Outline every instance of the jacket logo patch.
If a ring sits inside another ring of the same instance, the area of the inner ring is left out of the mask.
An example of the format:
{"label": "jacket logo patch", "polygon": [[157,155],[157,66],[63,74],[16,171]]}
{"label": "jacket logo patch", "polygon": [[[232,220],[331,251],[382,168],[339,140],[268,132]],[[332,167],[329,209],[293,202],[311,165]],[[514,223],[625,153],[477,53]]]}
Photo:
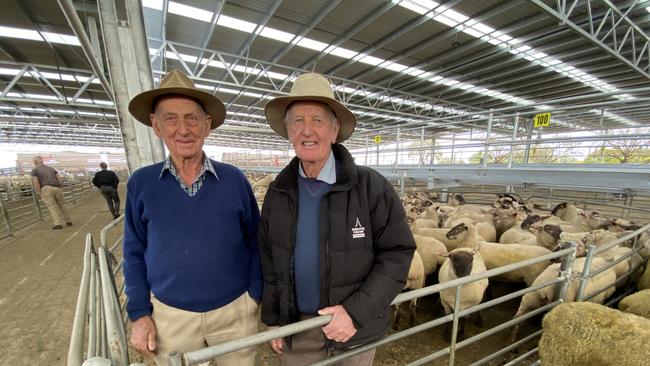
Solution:
{"label": "jacket logo patch", "polygon": [[358,217],[357,216],[355,227],[352,228],[352,235],[353,239],[360,238],[365,238],[365,227],[361,226],[361,224]]}

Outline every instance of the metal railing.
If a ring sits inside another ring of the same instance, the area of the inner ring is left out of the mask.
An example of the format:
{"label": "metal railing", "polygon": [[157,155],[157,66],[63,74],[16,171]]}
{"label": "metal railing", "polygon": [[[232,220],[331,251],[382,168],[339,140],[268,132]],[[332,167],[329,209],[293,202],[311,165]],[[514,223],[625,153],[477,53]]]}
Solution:
{"label": "metal railing", "polygon": [[[2,192],[0,199],[0,239],[12,236],[16,231],[43,220],[49,212],[38,195],[35,195],[32,189],[19,191],[9,192]],[[70,206],[74,205],[90,196],[97,189],[89,182],[85,182],[81,181],[63,185],[65,206]]]}
{"label": "metal railing", "polygon": [[[387,336],[377,341],[358,347],[336,356],[319,362],[314,365],[329,365],[344,359],[377,347],[441,325],[452,322],[452,337],[451,344],[445,348],[409,364],[410,365],[420,365],[445,356],[449,355],[449,365],[453,365],[456,351],[541,313],[563,302],[566,297],[566,289],[571,277],[571,269],[576,252],[574,247],[482,272],[398,295],[391,304],[397,304],[450,289],[455,289],[455,305],[453,313]],[[505,295],[487,302],[476,305],[460,311],[460,293],[463,286],[467,284],[556,258],[562,258],[561,272],[556,279]],[[457,343],[458,320],[461,318],[539,289],[556,284],[560,284],[555,301],[522,316],[511,320]],[[185,353],[170,352],[168,356],[169,364],[173,366],[186,366],[208,361],[225,354],[268,342],[274,339],[284,337],[327,324],[331,319],[331,315],[323,315],[260,333],[244,338],[223,343],[219,345]],[[487,358],[476,364],[483,364],[490,360]]]}
{"label": "metal railing", "polygon": [[[126,322],[124,305],[119,301],[123,288],[123,283],[118,291],[115,278],[121,271],[122,259],[117,260],[116,255],[120,248],[123,237],[121,233],[116,241],[112,243],[108,241],[110,231],[120,227],[124,216],[120,216],[101,230],[100,239],[101,244],[95,249],[91,233],[87,233],[84,257],[84,264],[68,354],[67,366],[80,366],[86,360],[95,359],[104,359],[109,360],[111,365],[120,366],[125,366],[129,364],[128,351],[126,337]],[[86,351],[84,355],[84,344],[86,344]]]}

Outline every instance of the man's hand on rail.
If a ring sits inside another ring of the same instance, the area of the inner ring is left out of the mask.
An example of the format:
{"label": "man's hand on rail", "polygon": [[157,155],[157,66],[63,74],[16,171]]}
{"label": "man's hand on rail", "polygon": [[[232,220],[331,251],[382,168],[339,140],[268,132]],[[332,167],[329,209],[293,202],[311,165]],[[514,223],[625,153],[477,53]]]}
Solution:
{"label": "man's hand on rail", "polygon": [[132,332],[130,342],[138,352],[146,356],[154,357],[156,353],[156,328],[151,316],[145,316],[132,322]]}
{"label": "man's hand on rail", "polygon": [[[270,345],[274,353],[278,354],[276,355],[280,355],[283,353],[284,349],[284,342],[283,338],[277,338],[270,341]],[[277,326],[271,326],[267,328],[270,330],[276,329],[279,327]]]}
{"label": "man's hand on rail", "polygon": [[326,325],[321,328],[328,339],[341,343],[347,342],[357,331],[351,318],[345,308],[341,305],[336,305],[334,306],[324,308],[318,311],[319,316],[320,315],[332,314],[332,320]]}

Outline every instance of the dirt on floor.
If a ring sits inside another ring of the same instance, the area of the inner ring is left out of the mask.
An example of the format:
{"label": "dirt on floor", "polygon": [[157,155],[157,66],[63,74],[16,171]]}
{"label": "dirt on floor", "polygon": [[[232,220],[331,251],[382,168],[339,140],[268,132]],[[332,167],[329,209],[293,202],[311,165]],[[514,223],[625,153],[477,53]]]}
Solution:
{"label": "dirt on floor", "polygon": [[[65,365],[83,265],[83,252],[86,233],[91,233],[98,246],[100,230],[112,220],[102,196],[98,192],[70,209],[74,226],[59,230],[51,230],[52,223],[47,219],[20,231],[12,237],[0,241],[0,338],[0,365]],[[393,343],[379,347],[376,354],[375,365],[404,365],[445,347],[449,344],[442,338],[443,326],[421,332]],[[468,365],[508,344],[507,337],[510,332],[506,331],[486,338],[473,345],[457,350],[456,365]],[[466,330],[467,337],[511,319],[519,302],[514,300],[483,312],[483,327],[479,328],[469,321]],[[437,294],[420,300],[415,323],[420,324],[444,315]],[[279,365],[278,359],[266,344],[258,347],[257,365]],[[518,289],[503,285],[494,285],[495,296]],[[518,353],[512,352],[490,364],[499,365],[517,357]],[[400,330],[408,327],[407,306],[403,306]],[[533,322],[522,328],[522,336],[535,330]],[[447,356],[428,364],[435,365],[447,365]],[[131,363],[143,360],[131,351]]]}

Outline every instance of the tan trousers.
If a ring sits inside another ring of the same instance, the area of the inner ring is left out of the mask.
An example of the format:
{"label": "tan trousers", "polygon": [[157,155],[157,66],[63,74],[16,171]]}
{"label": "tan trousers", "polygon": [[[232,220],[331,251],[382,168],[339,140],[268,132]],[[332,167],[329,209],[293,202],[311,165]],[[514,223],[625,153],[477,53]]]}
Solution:
{"label": "tan trousers", "polygon": [[[168,365],[167,354],[172,351],[187,352],[219,344],[231,340],[249,336],[258,332],[259,316],[258,305],[246,292],[231,303],[214,310],[202,313],[186,311],[166,305],[152,297],[153,311],[152,316],[157,330],[157,354],[155,360],[158,365],[164,366]],[[255,347],[245,349],[224,355],[214,360],[217,366],[253,366],[255,358]]]}
{"label": "tan trousers", "polygon": [[[285,343],[284,351],[280,357],[282,366],[298,366],[309,365],[321,360],[343,353],[346,350],[338,350],[328,351],[326,344],[326,338],[321,328],[317,327],[294,335],[292,337],[292,348],[289,350]],[[375,349],[373,349],[345,359],[334,364],[337,366],[372,366],[375,354]]]}
{"label": "tan trousers", "polygon": [[[65,207],[63,192],[62,188],[50,186],[49,185],[41,188],[41,196],[42,200],[45,204],[51,214],[54,225],[63,225],[66,223],[71,222],[70,216],[68,211]],[[62,221],[63,218],[66,221]]]}

